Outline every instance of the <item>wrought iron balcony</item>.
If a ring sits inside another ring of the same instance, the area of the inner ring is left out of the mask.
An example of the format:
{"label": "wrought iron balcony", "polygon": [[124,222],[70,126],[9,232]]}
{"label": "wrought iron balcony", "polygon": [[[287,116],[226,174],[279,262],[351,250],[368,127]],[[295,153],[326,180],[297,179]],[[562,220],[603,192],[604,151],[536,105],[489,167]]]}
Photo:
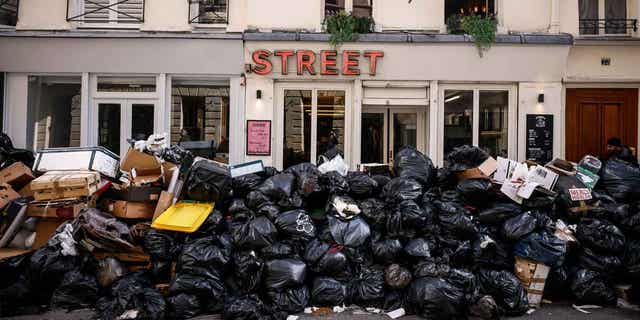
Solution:
{"label": "wrought iron balcony", "polygon": [[228,24],[228,0],[187,0],[189,3],[189,23],[206,24]]}
{"label": "wrought iron balcony", "polygon": [[19,0],[0,0],[0,25],[6,25],[15,26],[17,22],[18,16]]}
{"label": "wrought iron balcony", "polygon": [[82,0],[78,1],[74,0],[67,0],[67,21],[74,22],[106,24],[138,24],[144,22],[145,6],[145,0]]}
{"label": "wrought iron balcony", "polygon": [[579,19],[579,30],[581,35],[627,35],[629,31],[638,32],[638,19]]}

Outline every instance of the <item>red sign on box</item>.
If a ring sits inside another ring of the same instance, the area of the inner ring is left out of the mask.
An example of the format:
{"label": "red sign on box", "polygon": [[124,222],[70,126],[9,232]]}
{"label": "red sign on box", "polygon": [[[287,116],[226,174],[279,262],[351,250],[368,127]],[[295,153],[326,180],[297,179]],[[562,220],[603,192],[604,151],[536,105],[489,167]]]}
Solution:
{"label": "red sign on box", "polygon": [[271,120],[247,120],[247,134],[246,153],[247,155],[268,156],[271,154]]}

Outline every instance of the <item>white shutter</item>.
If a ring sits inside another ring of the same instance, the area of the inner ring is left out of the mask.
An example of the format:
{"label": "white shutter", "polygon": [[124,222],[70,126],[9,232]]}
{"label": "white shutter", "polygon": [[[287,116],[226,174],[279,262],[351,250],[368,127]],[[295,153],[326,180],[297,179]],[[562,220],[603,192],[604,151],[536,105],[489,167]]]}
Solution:
{"label": "white shutter", "polygon": [[[87,23],[104,23],[108,22],[129,23],[140,23],[143,17],[144,5],[144,0],[83,0],[85,15],[81,18]],[[122,3],[110,6],[110,4],[114,4],[120,2]]]}
{"label": "white shutter", "polygon": [[109,9],[103,8],[108,6],[111,0],[84,0],[84,10],[85,16],[80,18],[88,23],[103,23],[109,20]]}
{"label": "white shutter", "polygon": [[143,14],[144,4],[144,0],[128,0],[128,1],[118,4],[117,8],[118,14],[118,23],[138,23],[142,20]]}

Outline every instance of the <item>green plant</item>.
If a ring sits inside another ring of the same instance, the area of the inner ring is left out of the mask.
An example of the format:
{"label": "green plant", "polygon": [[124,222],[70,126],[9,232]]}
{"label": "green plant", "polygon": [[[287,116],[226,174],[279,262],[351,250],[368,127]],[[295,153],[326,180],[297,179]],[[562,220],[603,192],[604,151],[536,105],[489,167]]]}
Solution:
{"label": "green plant", "polygon": [[447,29],[449,33],[454,34],[464,34],[464,30],[462,30],[461,23],[463,16],[458,14],[454,14],[454,15],[449,16],[446,21]]}
{"label": "green plant", "polygon": [[489,16],[485,17],[480,15],[469,15],[463,17],[460,22],[460,26],[464,32],[472,37],[476,45],[480,58],[488,50],[489,50],[493,42],[495,42],[497,27],[497,22],[493,17]]}
{"label": "green plant", "polygon": [[358,34],[367,33],[372,32],[374,23],[372,18],[368,17],[358,17],[348,14],[344,11],[341,11],[336,14],[325,17],[324,25],[326,30],[330,35],[329,43],[334,47],[338,47],[342,43],[355,40]]}

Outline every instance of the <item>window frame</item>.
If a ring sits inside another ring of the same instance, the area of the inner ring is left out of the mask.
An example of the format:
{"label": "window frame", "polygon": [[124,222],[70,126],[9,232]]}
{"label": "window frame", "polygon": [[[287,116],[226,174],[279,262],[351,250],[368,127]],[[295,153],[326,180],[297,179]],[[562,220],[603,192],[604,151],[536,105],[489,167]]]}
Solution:
{"label": "window frame", "polygon": [[598,3],[598,15],[595,28],[596,30],[596,34],[584,34],[580,32],[581,27],[580,25],[582,20],[590,20],[588,19],[582,19],[580,16],[580,8],[578,5],[578,33],[580,37],[592,38],[595,37],[628,37],[632,36],[635,31],[631,28],[627,27],[627,22],[631,21],[636,20],[636,29],[637,27],[637,19],[630,19],[629,4],[628,0],[624,0],[626,16],[621,20],[625,20],[625,25],[624,27],[626,31],[625,33],[607,33],[606,20],[619,20],[617,19],[607,19],[606,14],[606,0],[595,0],[599,2]]}
{"label": "window frame", "polygon": [[189,8],[188,9],[188,23],[193,27],[199,29],[222,29],[227,28],[229,24],[230,8],[229,2],[232,0],[226,0],[226,23],[202,23],[196,20],[201,16],[199,15],[194,16],[196,17],[192,17],[192,11],[199,12],[200,0],[187,0]]}
{"label": "window frame", "polygon": [[[15,10],[16,24],[16,25],[2,24],[0,24],[0,30],[5,29],[15,29],[15,28],[18,22],[19,16],[20,0],[16,0]],[[3,0],[0,0],[0,6],[7,6],[8,4],[6,3],[2,4]],[[10,10],[0,8],[0,12],[7,12]]]}
{"label": "window frame", "polygon": [[438,113],[436,122],[438,123],[437,141],[438,145],[437,152],[437,163],[441,166],[444,162],[444,123],[445,101],[445,91],[452,90],[460,90],[473,91],[472,127],[473,131],[472,142],[472,146],[478,146],[480,139],[480,119],[479,115],[480,105],[480,91],[508,91],[508,116],[507,141],[508,157],[512,159],[517,157],[518,114],[517,105],[517,86],[514,84],[440,84],[438,88]]}
{"label": "window frame", "polygon": [[[142,0],[142,15],[139,22],[131,23],[132,22],[123,23],[117,21],[117,12],[113,10],[108,10],[109,14],[109,21],[101,22],[88,22],[81,18],[85,15],[85,0],[67,0],[67,15],[66,20],[71,23],[75,24],[76,27],[80,29],[140,29],[141,25],[145,23],[146,7],[146,0]],[[109,6],[113,6],[128,0],[109,0]],[[73,6],[69,3],[73,1]],[[115,20],[112,16],[115,15]],[[81,20],[74,20],[79,18]]]}

